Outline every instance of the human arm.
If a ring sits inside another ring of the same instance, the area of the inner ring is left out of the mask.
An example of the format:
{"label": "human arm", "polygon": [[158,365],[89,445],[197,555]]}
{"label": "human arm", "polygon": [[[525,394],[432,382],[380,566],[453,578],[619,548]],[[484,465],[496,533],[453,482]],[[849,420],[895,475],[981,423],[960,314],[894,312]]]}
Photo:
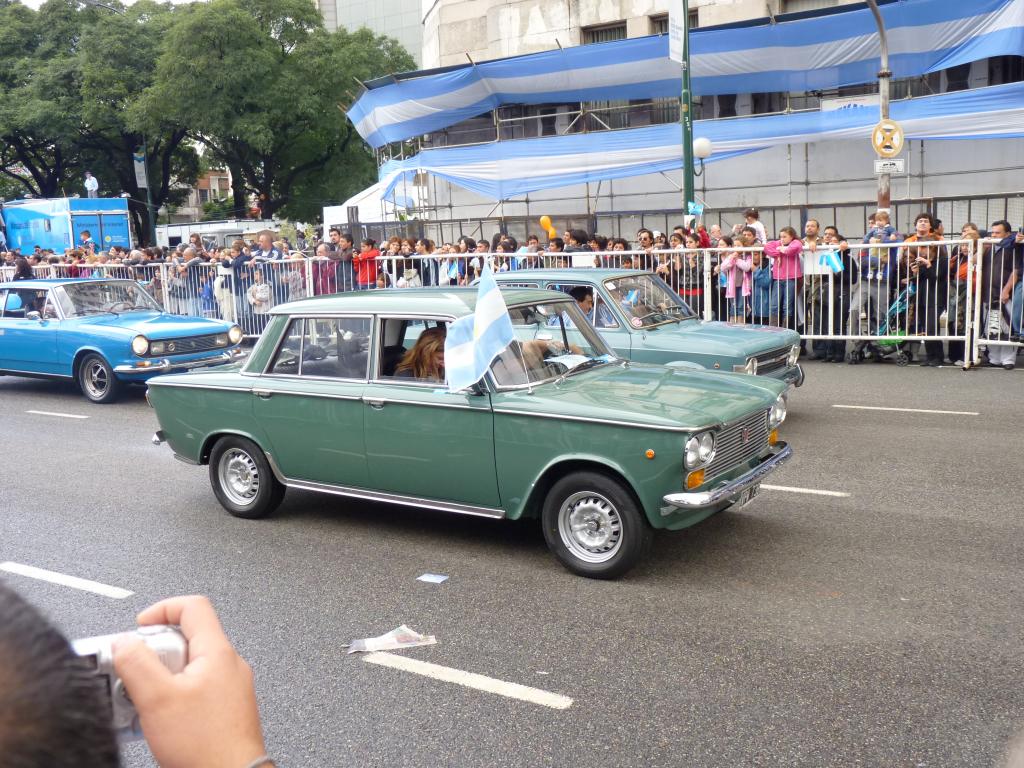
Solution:
{"label": "human arm", "polygon": [[123,640],[114,646],[114,665],[139,714],[143,733],[157,762],[164,768],[242,768],[266,753],[262,736],[252,670],[230,643],[209,600],[200,596],[170,598],[148,608],[136,617],[140,625],[178,625],[188,642],[188,664],[180,674],[172,674],[161,662],[155,652],[138,639]]}

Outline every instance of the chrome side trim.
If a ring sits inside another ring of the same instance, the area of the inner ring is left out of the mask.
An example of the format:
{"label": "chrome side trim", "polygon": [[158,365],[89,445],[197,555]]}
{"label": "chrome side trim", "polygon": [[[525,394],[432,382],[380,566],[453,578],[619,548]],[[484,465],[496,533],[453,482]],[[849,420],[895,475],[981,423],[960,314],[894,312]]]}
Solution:
{"label": "chrome side trim", "polygon": [[199,464],[198,462],[182,456],[177,453],[172,454],[175,459],[183,463],[193,466],[198,466]]}
{"label": "chrome side trim", "polygon": [[559,420],[584,422],[605,425],[610,425],[680,433],[689,433],[719,427],[720,423],[715,423],[698,426],[666,426],[616,420],[573,416],[507,409],[494,408],[493,413],[498,414],[514,415]]}
{"label": "chrome side trim", "polygon": [[23,376],[32,378],[53,379],[62,379],[73,380],[75,377],[64,374],[55,374],[35,372],[12,369],[1,369],[0,375],[8,375]]}
{"label": "chrome side trim", "polygon": [[778,443],[780,450],[746,473],[716,488],[706,491],[673,493],[663,497],[664,507],[660,509],[662,516],[668,516],[680,510],[689,511],[706,509],[726,501],[730,501],[746,489],[760,482],[791,458],[792,450],[786,443]]}
{"label": "chrome side trim", "polygon": [[234,387],[214,385],[186,383],[181,383],[172,381],[164,382],[158,382],[150,381],[146,383],[150,388],[155,387],[188,388],[237,392],[250,393],[251,391],[248,386],[242,387]]}
{"label": "chrome side trim", "polygon": [[[456,409],[463,410],[475,410],[483,412],[489,412],[488,408],[475,408],[472,406],[452,403],[432,402],[386,398],[374,398],[374,402],[379,402],[383,405],[392,404],[401,405],[420,406],[434,408]],[[369,399],[364,397],[364,402]]]}
{"label": "chrome side trim", "polygon": [[341,395],[301,391],[293,391],[273,389],[266,389],[261,388],[252,390],[253,395],[268,396],[288,396],[307,397],[348,401],[358,401],[362,400],[361,395]]}
{"label": "chrome side trim", "polygon": [[347,497],[453,513],[500,520],[506,516],[505,510],[501,509],[454,503],[365,489],[286,478],[281,472],[271,453],[265,453],[275,478],[289,488],[319,492]]}

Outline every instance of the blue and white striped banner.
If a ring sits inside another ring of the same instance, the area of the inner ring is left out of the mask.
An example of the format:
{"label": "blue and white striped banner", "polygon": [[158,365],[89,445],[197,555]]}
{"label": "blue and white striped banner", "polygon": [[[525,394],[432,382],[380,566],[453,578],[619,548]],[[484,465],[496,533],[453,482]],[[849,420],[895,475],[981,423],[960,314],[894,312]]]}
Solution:
{"label": "blue and white striped banner", "polygon": [[480,277],[474,314],[460,318],[449,325],[445,342],[445,370],[449,391],[460,391],[480,381],[486,373],[491,363],[515,338],[513,329],[504,300],[491,271],[489,260],[485,258],[483,270]]}
{"label": "blue and white striped banner", "polygon": [[[679,96],[680,66],[668,58],[668,37],[664,35],[575,47],[471,65],[432,74],[410,76],[366,91],[347,112],[358,132],[374,147],[441,129],[507,104],[565,103]],[[751,26],[693,31],[691,38],[692,89],[695,95],[811,91],[874,82],[880,65],[877,29],[869,9],[860,8],[819,17]],[[898,0],[881,6],[888,32],[891,68],[896,78],[913,77],[993,56],[1024,55],[1024,0]]]}
{"label": "blue and white striped banner", "polygon": [[[386,196],[410,183],[416,173],[429,173],[494,200],[506,200],[528,192],[681,169],[680,129],[676,123],[634,129],[500,142],[490,144],[427,150],[403,161],[391,161],[379,169]],[[891,117],[901,123],[908,139],[983,139],[1024,137],[1024,82],[894,102],[891,106]],[[694,135],[710,138],[715,150],[708,163],[775,146],[831,140],[861,140],[867,145],[871,128],[879,119],[878,107],[852,106],[840,110],[726,120],[695,121]]]}

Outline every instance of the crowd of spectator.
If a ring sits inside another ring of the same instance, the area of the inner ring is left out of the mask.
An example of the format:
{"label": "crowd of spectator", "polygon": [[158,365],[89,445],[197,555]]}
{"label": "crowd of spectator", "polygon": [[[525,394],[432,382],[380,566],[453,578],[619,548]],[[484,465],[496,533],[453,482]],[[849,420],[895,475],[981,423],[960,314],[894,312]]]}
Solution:
{"label": "crowd of spectator", "polygon": [[[495,271],[584,266],[649,269],[661,276],[698,314],[727,322],[780,325],[814,338],[806,354],[831,362],[874,355],[882,358],[889,347],[875,342],[855,342],[852,348],[834,337],[963,335],[966,324],[968,261],[980,284],[982,335],[989,340],[1018,343],[1024,311],[1024,234],[1000,219],[984,230],[967,223],[955,237],[971,242],[949,244],[940,221],[926,211],[916,217],[912,233],[898,233],[883,210],[869,216],[864,237],[851,242],[835,228],[808,219],[801,234],[788,225],[771,237],[755,209],[747,209],[744,222],[723,233],[719,225],[676,226],[670,233],[641,228],[632,241],[571,228],[558,237],[529,235],[523,243],[505,232],[480,240],[465,235],[454,242],[437,244],[429,239],[392,237],[379,244],[371,239],[357,240],[338,226],[308,241],[300,231],[294,245],[266,230],[250,243],[240,239],[223,248],[210,247],[197,233],[175,248],[99,249],[86,231],[78,245],[62,254],[41,251],[1,254],[9,277],[24,279],[50,264],[53,274],[72,277],[106,276],[137,278],[168,312],[220,317],[241,324],[248,334],[259,334],[274,304],[339,291],[473,284],[487,259]],[[922,365],[963,364],[964,341],[925,340]],[[988,363],[1012,369],[1018,347],[995,343],[987,349]]]}

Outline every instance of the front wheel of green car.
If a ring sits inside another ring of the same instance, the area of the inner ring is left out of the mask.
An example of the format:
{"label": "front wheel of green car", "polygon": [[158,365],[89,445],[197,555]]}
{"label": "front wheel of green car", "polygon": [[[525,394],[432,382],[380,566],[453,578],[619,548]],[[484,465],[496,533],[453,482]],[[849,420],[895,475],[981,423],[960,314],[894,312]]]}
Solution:
{"label": "front wheel of green car", "polygon": [[285,487],[274,477],[268,461],[262,450],[250,440],[236,436],[227,436],[218,440],[210,455],[209,468],[211,484],[215,495],[220,503],[231,515],[246,519],[255,519],[265,517],[274,511],[283,499]]}
{"label": "front wheel of green car", "polygon": [[632,568],[647,553],[653,538],[653,531],[648,524],[633,494],[620,483],[600,473],[582,471],[572,473],[556,482],[547,495],[542,514],[542,523],[546,542],[554,555],[568,570],[585,577],[605,579],[617,578]]}

